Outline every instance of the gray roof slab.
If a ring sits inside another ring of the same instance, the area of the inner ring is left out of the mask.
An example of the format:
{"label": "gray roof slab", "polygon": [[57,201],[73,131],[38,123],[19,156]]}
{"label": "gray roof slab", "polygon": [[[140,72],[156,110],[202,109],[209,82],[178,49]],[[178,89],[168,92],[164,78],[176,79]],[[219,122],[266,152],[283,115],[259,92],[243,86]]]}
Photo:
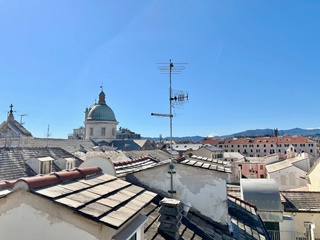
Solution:
{"label": "gray roof slab", "polygon": [[88,205],[87,205],[79,210],[79,211],[97,218],[106,213],[107,212],[109,212],[112,208],[105,205],[95,202]]}

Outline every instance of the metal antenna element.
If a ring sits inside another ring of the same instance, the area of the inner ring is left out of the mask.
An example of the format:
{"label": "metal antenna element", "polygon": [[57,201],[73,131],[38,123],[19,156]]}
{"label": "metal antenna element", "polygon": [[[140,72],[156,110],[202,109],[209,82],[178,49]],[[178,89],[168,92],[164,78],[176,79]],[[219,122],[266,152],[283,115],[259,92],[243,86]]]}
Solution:
{"label": "metal antenna element", "polygon": [[29,116],[26,114],[19,114],[20,116],[20,124],[22,125],[26,123],[24,122],[22,122],[22,118],[25,116]]}
{"label": "metal antenna element", "polygon": [[51,136],[50,132],[49,128],[50,130],[50,126],[48,123],[47,134],[46,135],[47,139],[47,143],[46,147],[48,147],[49,136],[50,137]]}
{"label": "metal antenna element", "polygon": [[172,74],[180,74],[182,70],[186,69],[184,68],[186,67],[182,66],[188,63],[175,63],[174,65],[170,58],[169,62],[169,66],[168,63],[157,63],[162,65],[157,68],[159,69],[161,74],[169,74],[169,100],[170,112],[169,114],[151,113],[152,116],[170,117],[170,160],[169,171],[171,178],[171,187],[169,191],[168,191],[171,195],[172,199],[173,198],[173,194],[177,192],[173,190],[173,174],[175,174],[173,162],[173,153],[172,132],[172,120],[173,118],[172,109],[175,105],[182,104],[186,101],[188,100],[188,94],[184,94],[184,93],[180,91],[175,91],[177,92],[173,93],[172,86]]}

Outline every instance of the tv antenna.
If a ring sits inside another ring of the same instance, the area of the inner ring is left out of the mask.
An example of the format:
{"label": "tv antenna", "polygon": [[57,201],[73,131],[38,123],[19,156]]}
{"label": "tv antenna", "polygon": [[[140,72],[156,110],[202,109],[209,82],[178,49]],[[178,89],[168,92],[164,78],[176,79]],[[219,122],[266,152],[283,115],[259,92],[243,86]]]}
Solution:
{"label": "tv antenna", "polygon": [[173,154],[172,133],[172,121],[173,119],[172,108],[177,105],[181,105],[187,101],[189,96],[185,93],[181,91],[177,91],[173,92],[172,87],[172,75],[175,74],[180,74],[185,68],[186,63],[175,63],[174,65],[170,58],[169,63],[157,63],[161,66],[157,67],[161,74],[169,74],[169,114],[153,113],[151,113],[152,116],[169,117],[170,119],[170,160],[169,171],[171,178],[171,186],[169,191],[168,191],[171,195],[172,199],[173,198],[173,194],[177,192],[173,190],[173,174],[175,174],[173,162]]}
{"label": "tv antenna", "polygon": [[22,118],[29,115],[25,114],[19,114],[20,116],[20,124],[22,125],[26,123],[22,121]]}

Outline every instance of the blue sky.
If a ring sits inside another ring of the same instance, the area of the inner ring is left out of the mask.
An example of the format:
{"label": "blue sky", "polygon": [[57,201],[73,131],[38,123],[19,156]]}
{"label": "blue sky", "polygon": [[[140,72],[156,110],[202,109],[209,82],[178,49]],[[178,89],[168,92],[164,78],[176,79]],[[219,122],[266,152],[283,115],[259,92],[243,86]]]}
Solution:
{"label": "blue sky", "polygon": [[172,89],[189,92],[189,103],[174,109],[173,136],[207,136],[213,133],[223,135],[250,129],[267,128],[289,129],[294,127],[309,128],[320,128],[319,96],[320,56],[320,1],[271,1],[248,0],[236,1],[224,0],[180,1],[150,0],[130,1],[61,1],[12,1],[0,0],[0,69],[1,87],[0,118],[5,121],[11,102],[14,106],[16,120],[20,121],[20,114],[28,114],[23,119],[26,128],[36,137],[45,137],[49,125],[52,138],[65,138],[73,129],[83,125],[85,108],[93,104],[99,95],[101,83],[106,94],[106,102],[114,111],[120,127],[126,127],[146,137],[169,136],[169,118],[151,117],[151,113],[169,113],[169,75],[160,74],[156,63],[170,61],[187,63],[185,71],[172,77]]}

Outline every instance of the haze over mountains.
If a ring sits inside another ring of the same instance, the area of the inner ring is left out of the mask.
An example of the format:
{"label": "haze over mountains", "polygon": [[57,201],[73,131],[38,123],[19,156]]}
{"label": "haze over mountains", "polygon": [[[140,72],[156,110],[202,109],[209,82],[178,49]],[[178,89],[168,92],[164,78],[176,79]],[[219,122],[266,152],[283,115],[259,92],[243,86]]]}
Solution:
{"label": "haze over mountains", "polygon": [[[274,129],[257,129],[255,130],[248,130],[228,135],[216,136],[213,137],[216,138],[225,138],[242,137],[246,137],[267,136],[272,136],[274,133]],[[300,135],[307,136],[320,135],[320,129],[312,129],[292,128],[294,129],[284,130],[279,130],[279,135]],[[184,137],[173,137],[174,142],[175,141],[188,141],[197,142],[208,136],[186,136]],[[156,141],[159,141],[159,138],[145,137],[141,137],[144,139],[148,139]],[[161,139],[164,140],[168,140],[171,138],[169,137],[165,137]]]}

